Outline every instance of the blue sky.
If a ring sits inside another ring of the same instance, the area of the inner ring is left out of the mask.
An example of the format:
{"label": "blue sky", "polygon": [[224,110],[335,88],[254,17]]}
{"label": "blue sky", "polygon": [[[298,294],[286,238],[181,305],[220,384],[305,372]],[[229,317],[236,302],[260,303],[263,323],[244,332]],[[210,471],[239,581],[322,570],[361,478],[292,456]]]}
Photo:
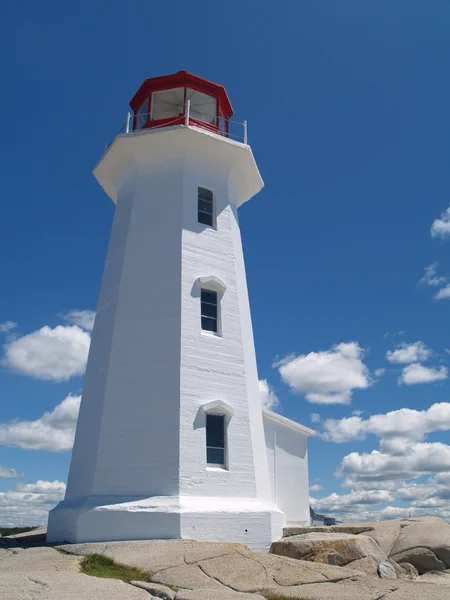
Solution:
{"label": "blue sky", "polygon": [[140,0],[128,5],[100,0],[64,6],[54,0],[2,3],[1,76],[4,93],[0,96],[3,220],[0,242],[1,269],[0,322],[18,324],[2,326],[4,349],[0,374],[0,522],[40,521],[44,512],[62,496],[71,452],[54,451],[70,446],[89,338],[89,311],[95,310],[114,207],[92,176],[93,167],[125,119],[129,101],[145,78],[186,69],[226,86],[238,119],[249,121],[249,140],[267,187],[240,211],[260,378],[268,382],[279,401],[278,411],[319,431],[310,444],[310,472],[314,507],[346,519],[413,514],[440,514],[449,520],[450,474],[449,334],[450,293],[445,291],[450,272],[450,174],[450,79],[450,5],[446,0],[422,1],[298,0],[261,3],[251,0],[220,5],[204,0],[166,4]]}

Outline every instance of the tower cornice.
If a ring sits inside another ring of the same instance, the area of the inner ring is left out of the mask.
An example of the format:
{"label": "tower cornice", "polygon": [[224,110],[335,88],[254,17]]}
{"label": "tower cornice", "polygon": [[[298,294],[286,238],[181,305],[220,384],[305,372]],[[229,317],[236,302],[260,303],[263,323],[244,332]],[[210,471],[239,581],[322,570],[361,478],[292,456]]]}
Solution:
{"label": "tower cornice", "polygon": [[197,160],[207,164],[213,169],[225,169],[228,173],[231,185],[235,191],[234,204],[238,207],[258,193],[264,185],[250,146],[222,136],[198,127],[180,125],[158,129],[150,129],[121,134],[117,136],[95,168],[94,175],[109,197],[116,203],[119,189],[126,183],[135,168],[161,169],[161,165],[169,169],[171,162],[183,160]]}

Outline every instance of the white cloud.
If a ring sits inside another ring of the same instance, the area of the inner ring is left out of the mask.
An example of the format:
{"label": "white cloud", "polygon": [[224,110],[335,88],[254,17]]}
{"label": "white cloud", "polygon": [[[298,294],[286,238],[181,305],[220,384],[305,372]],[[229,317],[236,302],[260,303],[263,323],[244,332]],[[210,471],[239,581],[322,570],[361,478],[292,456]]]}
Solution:
{"label": "white cloud", "polygon": [[17,323],[16,323],[12,321],[7,321],[0,324],[0,333],[9,333],[9,332],[17,327]]}
{"label": "white cloud", "polygon": [[434,220],[432,224],[430,232],[432,237],[438,237],[443,238],[450,237],[450,207],[441,213],[440,218]]}
{"label": "white cloud", "polygon": [[23,474],[19,474],[15,471],[16,470],[11,468],[7,468],[0,466],[0,478],[12,479],[13,478],[20,478],[25,476]]}
{"label": "white cloud", "polygon": [[269,385],[267,380],[259,380],[259,389],[261,401],[263,407],[270,410],[274,410],[278,407],[279,403],[278,397],[276,395],[272,387]]}
{"label": "white cloud", "polygon": [[289,356],[273,365],[278,368],[283,381],[289,385],[293,393],[304,395],[309,402],[320,404],[346,404],[350,403],[353,390],[358,389],[366,389],[371,384],[369,370],[363,362],[364,350],[355,342],[337,344],[327,351],[311,352],[305,355]]}
{"label": "white cloud", "polygon": [[335,493],[319,499],[313,498],[311,502],[315,511],[333,512],[344,513],[354,512],[356,507],[365,507],[368,505],[375,505],[395,501],[391,493],[385,490],[369,490],[367,491],[352,491],[348,494],[339,495]]}
{"label": "white cloud", "polygon": [[394,455],[377,451],[365,454],[354,452],[344,457],[337,474],[359,479],[376,480],[411,479],[426,474],[450,471],[450,447],[440,442],[424,443],[404,444],[402,454]]}
{"label": "white cloud", "polygon": [[315,492],[320,491],[324,488],[319,484],[314,484],[308,487],[310,492]]}
{"label": "white cloud", "polygon": [[432,286],[439,286],[447,282],[447,277],[437,275],[437,270],[439,265],[438,262],[435,262],[425,267],[425,272],[423,276],[419,281],[419,284],[422,284]]}
{"label": "white cloud", "polygon": [[386,358],[390,363],[399,364],[407,364],[409,363],[426,361],[432,354],[431,350],[421,341],[418,341],[410,344],[402,343],[394,350],[388,351],[386,354]]}
{"label": "white cloud", "polygon": [[321,418],[320,414],[316,413],[311,413],[310,415],[310,419],[312,423],[320,423],[321,419]]}
{"label": "white cloud", "polygon": [[81,397],[69,395],[51,412],[47,412],[41,417],[34,421],[16,421],[6,424],[0,424],[0,445],[17,447],[28,450],[43,450],[55,452],[66,451],[72,448]]}
{"label": "white cloud", "polygon": [[343,443],[352,441],[365,439],[365,435],[368,431],[365,421],[359,416],[355,416],[344,418],[340,420],[330,419],[326,419],[323,423],[323,430],[321,436],[324,440],[336,443]]}
{"label": "white cloud", "polygon": [[65,484],[61,482],[57,481],[50,482],[46,481],[38,481],[33,484],[25,484],[17,485],[15,490],[8,491],[0,494],[0,522],[5,526],[41,525],[46,523],[48,518],[48,512],[60,501],[64,498],[65,488]]}
{"label": "white cloud", "polygon": [[16,487],[16,491],[25,493],[42,494],[56,494],[60,496],[64,494],[66,488],[65,484],[61,482],[56,480],[52,482],[39,480],[35,483],[23,484],[18,484]]}
{"label": "white cloud", "polygon": [[450,299],[450,284],[447,284],[446,286],[442,288],[435,294],[434,299],[437,300]]}
{"label": "white cloud", "polygon": [[328,419],[323,422],[323,431],[322,436],[325,440],[337,443],[347,442],[356,440],[365,439],[366,434],[373,434],[382,439],[390,438],[414,441],[424,440],[425,435],[435,432],[450,430],[450,403],[435,403],[426,410],[416,410],[404,408],[384,414],[373,415],[364,420],[357,416],[350,417],[339,420]]}
{"label": "white cloud", "polygon": [[380,377],[384,375],[386,370],[387,369],[381,368],[379,368],[374,371],[374,376],[376,377]]}
{"label": "white cloud", "polygon": [[[314,500],[314,508],[345,521],[359,521],[398,518],[412,516],[437,516],[450,521],[450,446],[440,442],[429,442],[423,441],[428,434],[450,430],[450,403],[437,403],[424,410],[401,409],[383,414],[373,415],[366,419],[355,416],[339,420],[328,419],[322,422],[323,431],[322,435],[326,440],[340,443],[364,439],[369,433],[379,437],[379,449],[364,453],[352,452],[344,457],[335,475],[345,478],[341,486],[351,489],[351,494],[332,495],[324,499]],[[383,504],[390,504],[377,510],[367,510],[363,503],[378,500]],[[410,506],[395,506],[395,501],[406,503]],[[422,481],[423,476],[428,476],[426,482]],[[363,500],[358,500],[360,493]]]}
{"label": "white cloud", "polygon": [[398,488],[398,481],[369,481],[352,479],[351,477],[348,477],[342,482],[341,487],[348,488],[352,490],[357,489],[358,491],[367,490],[365,491],[379,490],[383,490],[393,492]]}
{"label": "white cloud", "polygon": [[90,335],[74,324],[73,326],[57,326],[52,329],[47,326],[10,342],[5,345],[5,353],[3,364],[16,372],[40,379],[58,381],[65,381],[73,377],[84,373],[86,365],[90,342]]}
{"label": "white cloud", "polygon": [[401,375],[398,380],[398,384],[411,385],[429,383],[437,381],[448,379],[448,372],[446,367],[442,366],[435,368],[427,367],[418,363],[413,363],[404,367]]}
{"label": "white cloud", "polygon": [[94,324],[96,313],[95,311],[87,310],[72,310],[64,315],[64,318],[70,323],[88,331],[92,331]]}

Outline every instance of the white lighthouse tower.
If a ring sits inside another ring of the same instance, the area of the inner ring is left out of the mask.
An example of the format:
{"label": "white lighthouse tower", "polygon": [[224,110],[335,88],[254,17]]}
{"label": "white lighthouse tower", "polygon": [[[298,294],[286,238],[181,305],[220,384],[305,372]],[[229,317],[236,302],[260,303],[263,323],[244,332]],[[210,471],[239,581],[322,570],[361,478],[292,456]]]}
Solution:
{"label": "white lighthouse tower", "polygon": [[263,188],[263,182],[246,139],[232,139],[227,129],[232,110],[225,88],[185,72],[146,80],[130,103],[134,112],[125,133],[118,135],[96,167],[95,176],[116,207],[98,305],[65,500],[50,513],[48,540],[77,542],[166,538],[245,542],[256,550],[267,550],[272,540],[280,538],[285,517],[274,501],[271,489],[243,254],[237,210]]}

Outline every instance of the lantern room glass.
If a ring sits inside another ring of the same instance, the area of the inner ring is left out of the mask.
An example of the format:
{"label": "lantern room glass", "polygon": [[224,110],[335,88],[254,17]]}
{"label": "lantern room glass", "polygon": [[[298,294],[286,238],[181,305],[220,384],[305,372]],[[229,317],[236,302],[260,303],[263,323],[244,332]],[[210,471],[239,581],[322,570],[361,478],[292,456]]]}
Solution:
{"label": "lantern room glass", "polygon": [[217,99],[209,95],[190,88],[179,87],[171,89],[158,91],[152,93],[151,102],[151,120],[155,121],[179,117],[185,115],[185,101],[190,101],[190,118],[212,125],[217,125]]}
{"label": "lantern room glass", "polygon": [[186,100],[190,100],[190,114],[191,118],[200,121],[205,122],[209,124],[216,125],[217,117],[217,100],[213,97],[193,89],[187,88],[186,93]]}
{"label": "lantern room glass", "polygon": [[151,105],[151,119],[152,121],[178,117],[184,115],[184,102],[185,88],[183,87],[160,91],[154,92],[153,91]]}

